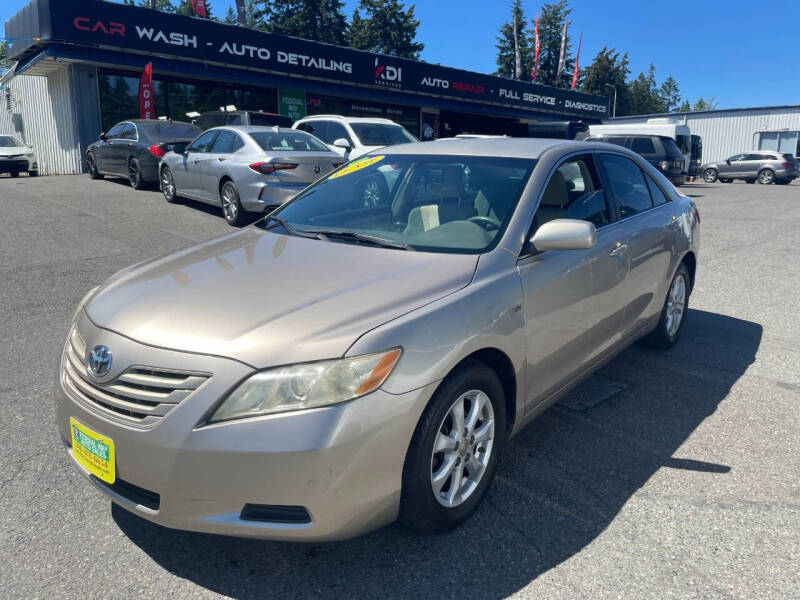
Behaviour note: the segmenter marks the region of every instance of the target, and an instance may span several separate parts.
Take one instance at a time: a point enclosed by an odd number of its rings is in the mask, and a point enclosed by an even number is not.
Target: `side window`
[[[631,150],[639,154],[655,154],[656,150],[652,139],[648,137],[634,137],[632,139]]]
[[[649,189],[654,206],[659,206],[666,203],[670,201],[666,194],[662,190],[655,182],[650,176],[645,173],[645,177],[647,185]]]
[[[126,123],[123,127],[119,137],[122,139],[133,140],[137,139],[137,134],[136,129],[134,125],[130,123]]]
[[[322,140],[329,144],[333,144],[335,140],[343,138],[347,140],[352,146],[352,141],[345,127],[341,123],[335,122],[329,122],[326,134],[328,139]]]
[[[233,152],[231,153],[236,152],[244,147],[244,143],[242,139],[239,135],[235,135],[235,138],[230,151]]]
[[[535,215],[533,228],[531,234],[540,226],[549,221],[560,218],[584,220],[591,222],[598,228],[610,223],[610,214],[605,194],[602,188],[593,163],[589,156],[581,156],[565,160],[552,175],[546,187]]]
[[[218,154],[224,154],[231,153],[233,144],[236,136],[233,132],[226,130],[221,130],[208,151],[208,152]]]
[[[188,152],[197,152],[201,153],[208,152],[214,139],[218,132],[219,131],[213,130],[214,131],[209,131],[201,135],[192,142],[187,149]]]
[[[643,174],[638,165],[628,158],[622,156],[609,154],[599,154],[598,158],[607,177],[610,190],[617,201],[621,217],[625,218],[652,208],[652,203],[649,190]]]
[[[737,162],[741,161],[745,159],[745,155],[741,154],[740,155],[736,155],[729,158],[728,161],[733,162]]]
[[[112,139],[120,138],[120,134],[123,128],[123,122],[112,127],[107,133],[107,138]]]
[[[310,134],[325,142],[325,138],[327,126],[327,122],[323,121],[311,121],[300,124],[297,128]]]

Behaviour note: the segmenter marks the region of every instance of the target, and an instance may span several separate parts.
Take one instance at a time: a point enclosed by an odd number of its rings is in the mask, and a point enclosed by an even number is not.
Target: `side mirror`
[[[731,160],[730,159],[726,159],[725,163],[729,165],[731,164]]]
[[[338,138],[333,142],[333,146],[347,150],[351,149],[351,145],[346,138]]]
[[[104,132],[102,132],[99,137],[99,140],[103,141],[107,141],[108,138],[106,133]]]
[[[539,251],[552,250],[573,250],[588,249],[594,247],[596,243],[596,230],[594,224],[587,221],[571,219],[557,219],[547,222],[540,226],[529,242]]]

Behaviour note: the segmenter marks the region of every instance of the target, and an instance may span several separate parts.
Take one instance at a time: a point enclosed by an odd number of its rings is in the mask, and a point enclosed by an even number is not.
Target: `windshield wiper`
[[[308,232],[299,230],[283,219],[277,216],[267,215],[264,222],[273,221],[285,229],[290,235],[314,239],[323,239],[315,232]]]
[[[362,242],[381,247],[414,251],[413,247],[405,243],[367,234],[350,231],[322,230],[309,230],[304,232],[310,234],[326,238],[337,238],[355,240],[353,241]]]

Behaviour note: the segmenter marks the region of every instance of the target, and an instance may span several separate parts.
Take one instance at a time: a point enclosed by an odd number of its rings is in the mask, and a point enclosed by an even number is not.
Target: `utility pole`
[[[611,88],[614,92],[613,99],[612,117],[613,119],[616,115],[616,108],[617,94],[617,90],[615,86],[607,83],[604,83],[605,87]]]

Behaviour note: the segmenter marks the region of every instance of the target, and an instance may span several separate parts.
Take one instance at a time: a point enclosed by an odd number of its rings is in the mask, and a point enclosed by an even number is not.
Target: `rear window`
[[[318,151],[329,152],[328,148],[314,137],[300,131],[283,132],[273,131],[262,131],[258,132],[252,132],[249,134],[256,143],[265,151]]]
[[[683,154],[674,140],[670,138],[661,138],[662,143],[668,156],[672,158],[683,159]]]
[[[141,125],[149,137],[153,139],[163,140],[180,139],[192,139],[202,132],[200,128],[190,124],[181,122],[159,121],[158,122],[146,123]]]
[[[605,136],[598,136],[594,137],[590,137],[585,141],[591,141],[607,143],[613,144],[621,146],[625,146],[625,137],[619,136],[603,137]]]
[[[290,127],[293,125],[293,121],[288,117],[281,115],[255,112],[251,112],[249,116],[251,125],[268,126],[276,125],[282,127]]]
[[[782,155],[784,159],[784,160],[791,161],[793,161],[792,162],[796,160],[794,156],[791,154],[784,154]]]

